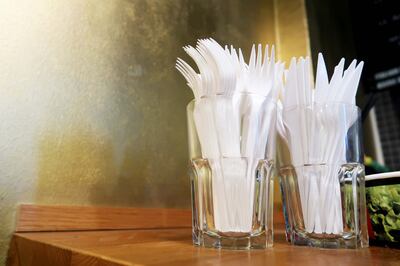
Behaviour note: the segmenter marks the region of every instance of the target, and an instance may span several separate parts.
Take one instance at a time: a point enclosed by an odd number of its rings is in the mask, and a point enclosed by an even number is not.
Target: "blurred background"
[[[222,44],[231,44],[243,48],[246,57],[253,43],[276,44],[278,59],[288,62],[291,56],[312,56],[314,63],[318,52],[323,52],[330,71],[344,56],[349,62],[354,58],[365,60],[365,70],[357,104],[366,110],[364,135],[365,151],[371,161],[384,168],[371,167],[370,171],[398,170],[400,166],[400,97],[398,91],[400,84],[400,10],[395,1],[381,0],[305,0],[108,0],[104,1],[86,0],[2,0],[0,6],[0,262],[4,264],[9,241],[14,228],[16,210],[19,203],[190,208],[190,195],[187,168],[188,161],[185,108],[192,96],[183,79],[174,68],[176,57],[185,57],[182,46],[195,43],[198,38],[212,37]]]
[[[312,56],[315,59],[319,51],[323,52],[329,69],[333,70],[334,65],[343,57],[347,59],[356,58],[365,62],[361,85],[357,97],[357,104],[363,109],[364,129],[364,139],[365,153],[373,158],[373,167],[369,168],[371,161],[368,157],[366,161],[367,167],[367,173],[400,169],[400,96],[399,92],[400,84],[400,4],[394,0],[341,0],[335,1],[329,0],[325,1],[307,0],[306,3],[311,44]]]

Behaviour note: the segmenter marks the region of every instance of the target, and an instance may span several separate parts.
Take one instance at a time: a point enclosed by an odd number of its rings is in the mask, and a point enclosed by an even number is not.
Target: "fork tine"
[[[275,47],[276,46],[272,45],[270,55],[270,61],[273,63],[275,63]]]
[[[186,72],[192,81],[192,84],[196,79],[197,74],[192,67],[185,62],[185,61],[182,60],[180,61],[179,62],[186,71]]]
[[[236,53],[236,49],[232,48],[231,52],[233,61],[236,65],[237,71],[241,70],[240,69],[240,64],[237,52]]]
[[[188,65],[185,61],[180,58],[178,58],[177,61],[177,66],[180,66],[185,72],[188,76],[189,77],[193,80],[194,79],[196,74],[197,74],[190,65]]]
[[[179,60],[179,57],[177,61],[177,66],[181,67],[184,71],[185,69],[186,74],[187,72],[188,74],[187,69],[185,65],[185,62],[183,60]]]
[[[189,78],[184,70],[178,65],[176,65],[176,69],[180,72],[187,82],[187,83],[191,88],[191,83]]]
[[[264,55],[263,68],[266,68],[268,63],[269,63],[269,46],[268,44],[265,46]]]
[[[201,90],[199,87],[199,83],[198,83],[196,78],[197,76],[197,73],[194,72],[192,68],[192,71],[190,70],[191,68],[187,63],[180,59],[181,60],[177,60],[176,67],[176,68],[185,78],[187,82],[187,85],[191,88],[194,95],[197,100],[201,95]],[[196,75],[196,76],[194,76],[192,75]]]
[[[258,49],[256,57],[257,62],[256,67],[256,71],[259,72],[261,71],[262,61],[262,45],[260,44],[258,44]]]
[[[246,65],[243,55],[241,48],[239,48],[239,61],[241,64],[241,66],[245,66]]]
[[[182,74],[188,83],[190,83],[191,80],[190,79],[187,73],[184,68],[181,67],[183,66],[177,65],[176,64],[176,69]]]
[[[254,43],[251,50],[251,53],[249,61],[249,67],[250,69],[254,69],[255,65],[255,59],[256,55],[255,46]]]

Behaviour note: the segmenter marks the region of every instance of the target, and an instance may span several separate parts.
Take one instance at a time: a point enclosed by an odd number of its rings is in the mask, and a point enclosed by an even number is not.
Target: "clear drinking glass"
[[[236,152],[230,152],[231,148],[227,143],[222,143],[224,138],[230,137],[208,132],[208,137],[213,136],[218,139],[218,156],[204,156],[204,154],[213,154],[213,151],[205,151],[206,147],[198,136],[205,132],[198,133],[199,121],[195,121],[195,108],[196,102],[192,101],[187,107],[190,165],[190,172],[192,199],[193,231],[193,243],[200,246],[233,249],[242,249],[263,248],[272,246],[273,238],[272,218],[273,214],[273,173],[274,169],[276,106],[274,102],[265,98],[252,100],[260,102],[251,108],[240,108],[240,114],[234,119],[239,119],[238,124],[240,134],[232,133],[240,148],[238,156],[233,156]],[[252,130],[251,134],[241,128],[246,124],[259,123],[260,128],[266,125],[268,133],[266,138],[261,137],[262,130]],[[211,118],[221,124],[225,120],[214,116],[216,109],[206,120],[207,130],[211,131],[217,130],[208,124]],[[212,101],[231,101],[218,96],[214,99],[205,99]],[[247,98],[260,97],[253,95],[240,95]],[[232,119],[229,116],[226,120]],[[243,150],[247,148],[247,153]],[[240,156],[244,154],[249,156]]]
[[[285,135],[278,141],[279,159],[279,172],[281,189],[283,197],[288,239],[293,245],[304,245],[325,248],[359,248],[368,246],[365,200],[365,178],[363,162],[362,139],[359,107],[342,103],[332,103],[321,105],[300,106],[284,109],[282,115]]]

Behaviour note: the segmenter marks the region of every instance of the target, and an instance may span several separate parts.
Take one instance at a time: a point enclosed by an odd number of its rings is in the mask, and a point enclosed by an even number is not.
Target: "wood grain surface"
[[[127,265],[275,265],[322,265],[326,266],[355,265],[382,265],[387,266],[400,265],[400,251],[394,249],[373,247],[359,250],[329,250],[292,246],[287,243],[284,238],[284,230],[282,213],[275,211],[275,240],[274,247],[266,250],[238,251],[221,250],[193,247],[191,239],[191,210],[90,207],[55,206],[44,206],[22,205],[18,220],[17,231],[14,235],[11,243],[7,265],[14,266],[53,266],[102,265],[106,266]]]
[[[20,206],[16,223],[16,232],[55,231],[99,230],[143,229],[150,228],[191,228],[191,210],[187,209],[152,208],[104,207],[78,206],[31,205],[24,204]],[[284,223],[281,204],[274,204],[274,221],[277,223]]]
[[[49,231],[66,231],[89,230],[108,230],[131,229],[170,228],[191,228],[191,211],[187,209],[167,209],[145,208],[126,208],[104,207],[76,206],[59,206],[37,205],[21,205],[19,211],[16,224],[16,232]]]
[[[383,265],[387,266],[400,265],[400,251],[395,249],[373,247],[359,250],[327,250],[303,247],[295,247],[288,244],[284,239],[282,227],[274,231],[276,240],[273,248],[263,250],[241,251],[218,250],[194,247],[191,241],[191,229],[128,230],[116,231],[64,232],[17,233],[14,237],[19,255],[16,266],[24,266],[39,265],[43,266],[52,265],[66,266],[75,265],[204,265],[299,265],[322,265],[326,266],[355,265]]]

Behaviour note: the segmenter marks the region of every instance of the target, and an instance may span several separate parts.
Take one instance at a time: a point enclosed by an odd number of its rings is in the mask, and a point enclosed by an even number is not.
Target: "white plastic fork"
[[[187,81],[188,86],[192,89],[194,95],[196,100],[199,100],[202,95],[201,78],[201,76],[194,71],[192,67],[189,66],[186,62],[179,58],[177,60],[176,67],[179,72],[184,76]]]

